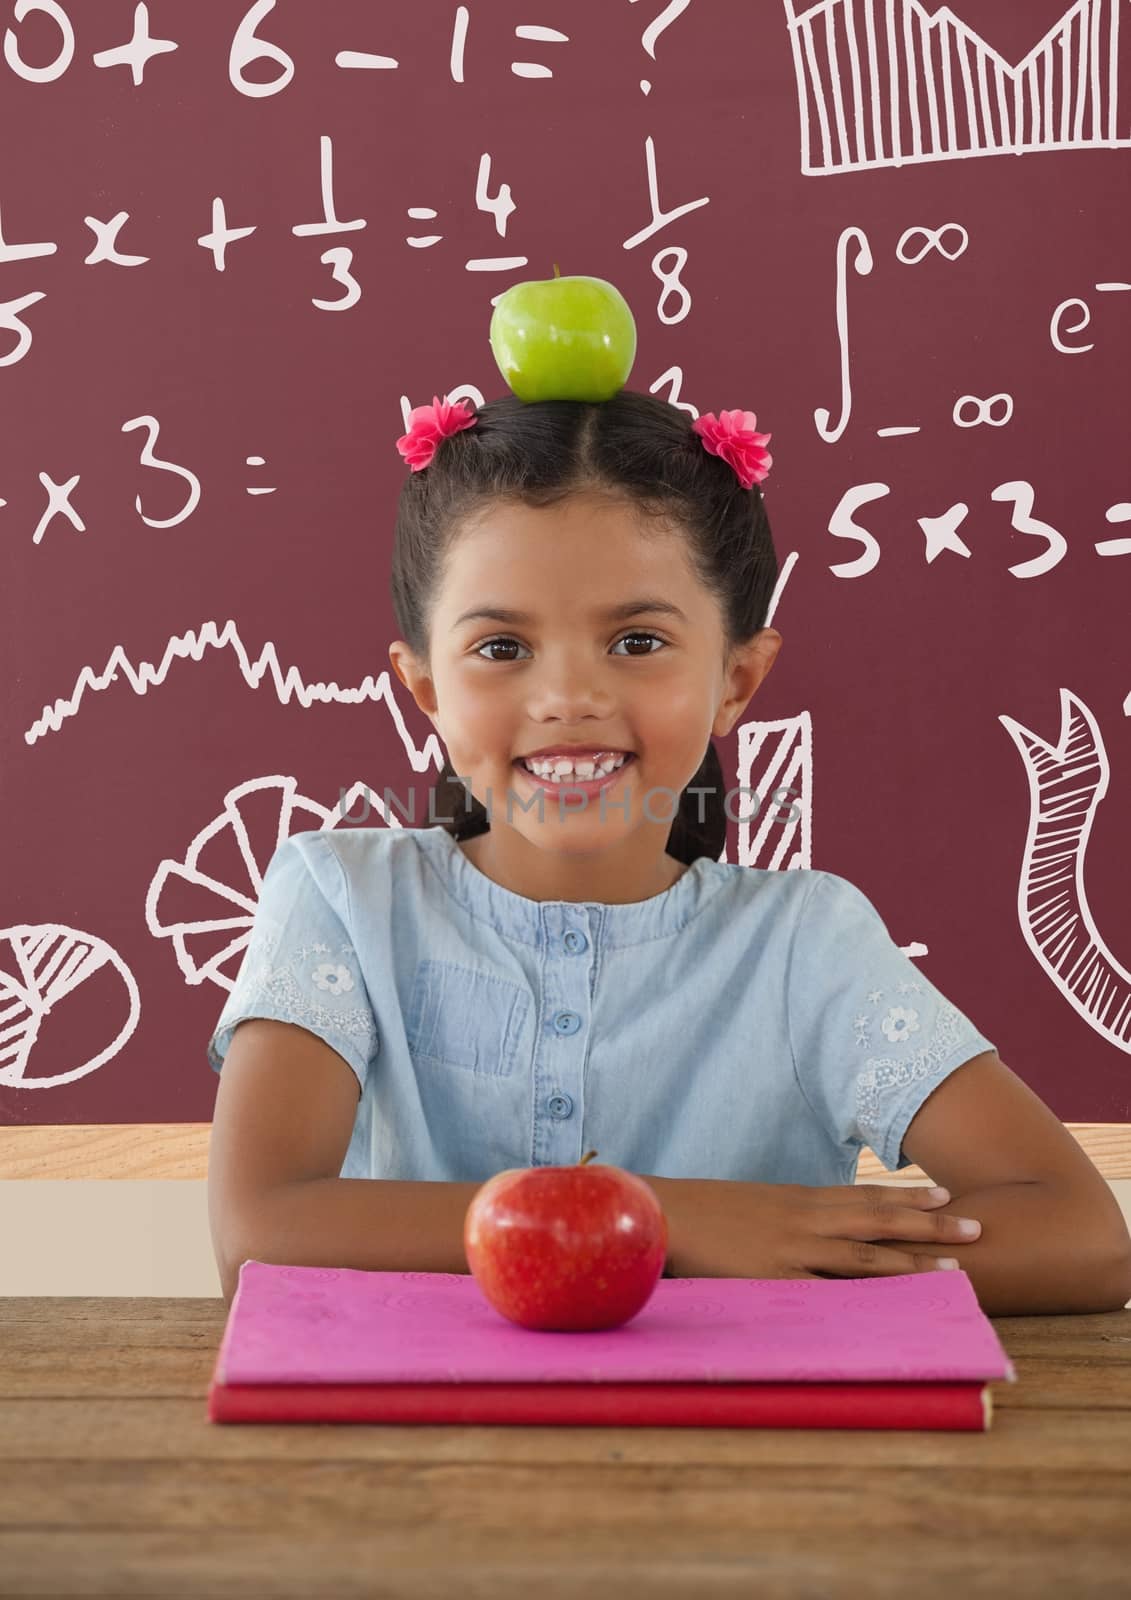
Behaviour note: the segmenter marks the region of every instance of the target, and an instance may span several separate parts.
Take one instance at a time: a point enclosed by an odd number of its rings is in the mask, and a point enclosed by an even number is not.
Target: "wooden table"
[[[613,1597],[870,1597],[1116,1597],[1131,1594],[1131,1313],[994,1319],[1019,1383],[992,1385],[996,1411],[989,1434],[896,1431],[219,1425],[206,1420],[205,1395],[226,1314],[222,1300],[67,1298],[0,1299],[0,1596],[278,1597],[433,1596],[443,1600],[521,1595],[604,1597],[603,1580],[613,1579]]]

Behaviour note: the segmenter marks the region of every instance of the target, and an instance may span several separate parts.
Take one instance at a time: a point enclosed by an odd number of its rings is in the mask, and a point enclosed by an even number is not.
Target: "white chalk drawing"
[[[22,1089],[51,1089],[86,1077],[115,1056],[135,1031],[141,1011],[138,984],[129,968],[113,948],[102,939],[62,924],[24,924],[0,928],[0,1085]],[[81,1064],[63,1073],[34,1075],[28,1071],[44,1018],[57,1007],[65,1009],[66,998],[102,973],[97,1010],[99,1017],[113,1018],[119,1008],[114,990],[105,988],[110,971],[123,991],[128,1015],[116,1035]],[[91,1016],[96,1008],[83,996]]]
[[[651,220],[639,230],[622,241],[624,250],[630,250],[651,237],[670,223],[698,208],[710,203],[710,196],[703,196],[664,211],[660,204],[654,139],[650,136],[645,137],[645,155],[649,201]]]
[[[785,0],[796,77],[801,131],[801,171],[807,175],[824,175],[953,159],[1058,150],[1128,147],[1131,139],[1119,120],[1120,0],[1077,0],[1016,65],[1011,65],[947,5],[932,11],[918,0],[823,0],[803,8]]]
[[[812,719],[807,711],[790,718],[750,722],[740,726],[738,767],[736,786],[740,791],[728,808],[738,820],[739,843],[738,860],[743,866],[774,870],[811,869],[812,861],[813,773],[812,764]],[[929,947],[918,940],[900,948],[909,958],[928,955]]]
[[[245,486],[245,492],[250,496],[260,496],[276,492],[276,486]],[[263,456],[254,455],[245,458],[245,464],[253,466],[261,467],[266,465],[266,460]]]
[[[655,60],[655,44],[660,34],[684,12],[690,4],[692,0],[670,0],[664,10],[654,18],[644,30],[641,40],[641,44],[651,58]],[[652,85],[649,79],[640,79],[640,87],[643,94],[648,95],[651,91]],[[630,4],[635,4],[638,0],[630,0]]]
[[[1059,303],[1051,315],[1049,326],[1050,342],[1057,353],[1073,355],[1089,352],[1095,348],[1094,342],[1072,345],[1065,343],[1061,333],[1079,333],[1088,328],[1091,322],[1091,307],[1084,299],[1074,296]],[[1099,293],[1122,293],[1131,292],[1131,283],[1120,281],[1096,282],[1094,288]],[[1077,323],[1066,327],[1061,324],[1064,316],[1068,311],[1081,313],[1081,318]]]
[[[812,720],[805,710],[792,718],[746,722],[738,728],[737,794],[727,808],[738,821],[738,862],[745,866],[785,870],[811,867],[812,763]]]
[[[482,391],[473,384],[468,383],[456,387],[446,392],[443,397],[449,404],[454,404],[463,399],[468,399],[476,410],[482,408],[486,403]],[[414,403],[410,397],[401,393],[400,404],[405,432],[409,429],[414,404],[428,404],[432,398],[430,394],[424,401]],[[492,303],[501,297],[501,293]]]
[[[1114,539],[1095,542],[1094,549],[1103,557],[1126,555],[1131,554],[1131,538],[1122,537]],[[1131,502],[1117,502],[1105,511],[1105,520],[1114,525],[1131,522]],[[1124,710],[1131,714],[1131,694],[1124,704]]]
[[[972,552],[956,531],[966,521],[970,507],[962,501],[953,504],[937,517],[922,517],[915,519],[925,536],[924,560],[930,566],[943,552],[950,552],[967,559],[971,558]]]
[[[1012,420],[1014,408],[1012,395],[1006,392],[999,392],[985,397],[966,394],[958,397],[952,409],[952,419],[956,426],[963,428],[982,426],[1004,427]],[[972,408],[971,414],[967,414],[966,407]]]
[[[384,703],[414,771],[439,770],[445,758],[438,737],[433,731],[418,750],[406,725],[387,670],[375,679],[367,673],[358,685],[342,688],[336,683],[306,682],[296,665],[283,670],[272,642],[266,642],[254,664],[240,637],[236,623],[230,618],[219,631],[214,620],[202,624],[199,630],[172,636],[158,665],[143,660],[136,668],[121,645],[115,646],[101,672],[85,665],[79,672],[70,695],[44,707],[42,716],[24,732],[25,744],[32,745],[49,732],[56,732],[66,720],[77,715],[87,692],[106,691],[122,676],[139,696],[164,683],[174,661],[187,657],[200,662],[207,648],[230,649],[236,657],[243,678],[250,688],[256,689],[269,672],[280,704],[289,704],[293,697],[305,708],[316,702],[356,705],[364,701]]]
[[[189,491],[183,505],[173,516],[162,520],[144,515],[140,493],[135,498],[135,508],[140,518],[148,527],[166,529],[179,525],[193,513],[201,498],[200,478],[187,468],[156,456],[152,449],[160,435],[160,424],[153,415],[143,415],[128,420],[121,427],[122,434],[144,428],[146,435],[138,460],[140,465],[176,475],[188,483]],[[62,483],[56,484],[45,471],[38,474],[40,483],[49,491],[49,499],[32,536],[32,542],[39,545],[56,515],[64,515],[77,531],[86,532],[86,525],[69,499],[82,478],[78,472]]]
[[[956,222],[948,222],[938,226],[914,225],[906,229],[897,242],[895,250],[896,257],[902,264],[914,266],[919,264],[933,252],[937,252],[951,262],[958,260],[969,247],[969,234],[963,225]],[[921,236],[923,241],[916,254],[907,254],[911,239]],[[948,249],[943,240],[949,233],[957,236],[954,249]]]
[[[263,878],[272,854],[293,832],[333,830],[364,794],[388,827],[401,827],[392,806],[387,810],[381,797],[359,781],[350,787],[339,805],[329,808],[298,794],[294,777],[272,775],[246,781],[226,793],[223,811],[193,838],[182,860],[162,859],[147,890],[144,921],[153,937],[170,939],[181,972],[188,983],[198,985],[207,980],[232,990],[251,934]],[[228,847],[233,842],[247,872],[238,883],[224,883],[207,870],[208,846],[213,839]],[[278,818],[270,848],[257,859],[251,833],[262,836],[261,827],[250,827],[241,808],[245,800],[260,819],[268,809]],[[192,907],[194,916],[176,920],[158,907],[164,892],[167,906]],[[230,931],[234,937],[217,950],[214,935]],[[262,796],[277,792],[277,806],[265,807]],[[230,859],[232,851],[226,847],[221,854]]]
[[[850,344],[848,324],[848,251],[853,246],[852,266],[858,276],[869,276],[873,270],[874,260],[866,233],[855,225],[841,230],[836,248],[835,309],[840,366],[841,412],[835,426],[831,426],[831,411],[820,406],[812,412],[818,433],[825,442],[835,443],[844,432],[852,412]],[[969,236],[962,224],[947,223],[938,228],[929,228],[919,225],[906,230],[896,245],[896,256],[906,265],[918,265],[930,248],[935,248],[952,260],[962,255],[968,246]],[[1013,401],[1009,394],[1000,393],[986,398],[970,395],[961,395],[952,407],[952,419],[957,427],[968,428],[983,425],[1002,427],[1012,421]],[[909,259],[903,252],[905,243],[915,234],[921,234],[928,242],[919,255]],[[919,432],[918,425],[895,425],[876,429],[879,436],[900,436]],[[951,229],[962,235],[962,243],[954,253],[947,251],[941,244],[942,235]]]
[[[673,364],[649,385],[649,393],[658,394],[667,385],[667,393],[663,396],[671,405],[688,413],[694,420],[700,416],[699,409],[691,402],[680,398],[684,376],[682,367],[678,364]]]
[[[799,558],[799,552],[795,550],[791,552],[780,568],[767,610],[764,626],[769,627],[774,625],[775,618],[786,588]]]
[[[738,793],[727,804],[728,820],[739,822],[739,863],[757,866],[760,844],[751,845],[750,826],[756,810],[764,821],[766,815],[786,815],[791,804],[800,803],[797,796],[781,795],[786,804],[780,807],[771,800],[773,789],[788,785],[789,779],[774,778],[780,771],[784,760],[767,759],[759,773],[761,783],[753,781],[754,757],[750,752],[756,743],[759,747],[777,733],[777,748],[783,752],[788,742],[788,729],[796,728],[807,746],[811,748],[811,723],[808,712],[782,722],[754,721],[738,728],[739,748],[737,769],[728,788],[758,792],[761,803],[752,792]],[[768,605],[764,626],[772,627],[785,591],[799,558],[799,552],[794,550],[782,564]],[[807,842],[799,855],[790,861],[791,866],[809,865],[810,848]],[[725,865],[729,860],[726,842],[717,860]],[[811,756],[802,764],[811,773]],[[804,831],[808,839],[808,809]],[[744,752],[744,738],[750,748]]]
[[[850,351],[848,332],[847,270],[848,248],[850,241],[856,245],[852,265],[859,276],[871,275],[874,263],[867,235],[860,228],[849,226],[842,230],[837,242],[836,257],[836,320],[840,356],[841,414],[836,426],[830,428],[831,412],[825,407],[816,408],[813,414],[819,435],[827,442],[836,442],[842,435],[850,417],[852,406]]]
[[[525,40],[550,43],[570,43],[569,36],[556,29],[536,24],[517,25],[514,30],[516,37]],[[553,77],[553,70],[544,64],[526,61],[511,61],[509,70],[516,76],[527,79],[544,79]],[[466,14],[468,8],[460,6],[460,10]]]
[[[737,821],[739,835],[738,860],[743,866],[781,870],[811,869],[812,861],[813,772],[812,767],[812,718],[808,711],[780,720],[753,720],[738,726],[739,751],[734,786],[739,792],[727,808]],[[765,626],[772,626],[800,555],[793,550],[781,567],[767,611]],[[927,944],[916,941],[900,948],[911,958],[929,954]],[[726,844],[717,860],[728,862]]]
[[[825,442],[835,443],[846,429],[852,409],[850,344],[848,322],[848,280],[849,248],[853,250],[851,265],[858,276],[870,276],[875,264],[866,232],[852,224],[841,230],[836,247],[835,310],[840,367],[841,411],[835,426],[831,425],[831,411],[823,406],[812,412],[818,433]],[[916,266],[935,250],[951,261],[959,259],[969,247],[969,233],[962,224],[951,221],[938,226],[914,225],[904,230],[895,247],[896,258],[904,265]],[[998,394],[984,399],[973,395],[961,395],[952,409],[952,419],[958,427],[968,428],[984,424],[1000,427],[1012,420],[1013,402],[1009,394]],[[877,437],[896,437],[916,434],[921,430],[918,424],[897,424],[877,427]],[[924,240],[916,255],[906,254],[906,246],[917,236]],[[943,241],[948,234],[956,234],[956,248],[949,250]],[[1002,415],[995,414],[995,403],[1001,401]],[[967,406],[974,408],[972,417],[966,414]]]
[[[1131,1053],[1131,975],[1103,943],[1088,903],[1085,881],[1087,843],[1098,807],[1108,788],[1110,769],[1102,734],[1090,709],[1077,695],[1060,687],[1061,727],[1055,747],[1007,715],[998,716],[1022,755],[1030,793],[1030,813],[1018,886],[1017,913],[1025,942],[1055,987],[1097,1033],[1124,1052]]]

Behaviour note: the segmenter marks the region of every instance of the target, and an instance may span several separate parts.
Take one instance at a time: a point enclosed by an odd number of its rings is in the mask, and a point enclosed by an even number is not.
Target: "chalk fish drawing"
[[[1131,1052],[1131,973],[1119,963],[1100,938],[1088,903],[1084,881],[1087,843],[1098,806],[1108,787],[1110,769],[1102,734],[1091,711],[1078,696],[1060,688],[1061,724],[1059,740],[1055,747],[1004,714],[999,717],[1021,752],[1030,789],[1030,814],[1018,890],[1018,916],[1027,945],[1056,987],[1095,1031],[1124,1052]]]

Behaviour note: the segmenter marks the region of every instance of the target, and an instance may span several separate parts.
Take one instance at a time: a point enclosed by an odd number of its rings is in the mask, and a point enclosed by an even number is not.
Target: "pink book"
[[[493,1310],[471,1275],[274,1265],[244,1261],[208,1392],[210,1421],[484,1422],[691,1426],[988,1428],[992,1411],[988,1382],[1017,1380],[1013,1367],[962,1270],[852,1279],[661,1278],[644,1309],[620,1328],[595,1333],[523,1330]]]

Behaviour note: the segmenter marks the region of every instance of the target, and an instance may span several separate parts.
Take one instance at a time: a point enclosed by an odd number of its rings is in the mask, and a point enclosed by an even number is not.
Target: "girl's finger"
[[[929,1254],[905,1251],[864,1240],[826,1240],[827,1248],[820,1248],[809,1255],[805,1265],[811,1270],[818,1269],[818,1276],[826,1272],[834,1276],[847,1278],[886,1275],[897,1275],[949,1269],[943,1266],[944,1259],[953,1262],[953,1258],[937,1258]]]
[[[874,1203],[880,1203],[898,1196],[898,1203],[928,1208],[948,1203],[951,1197],[948,1189],[938,1186],[898,1185],[869,1183],[863,1184],[828,1186],[812,1191],[816,1195],[821,1197],[821,1203],[843,1203],[847,1200],[864,1200]]]
[[[981,1232],[977,1219],[962,1218],[953,1214],[909,1207],[892,1197],[888,1195],[878,1201],[852,1202],[839,1211],[830,1207],[811,1219],[813,1230],[825,1236],[854,1241],[892,1239],[930,1242],[951,1245],[972,1242]]]

